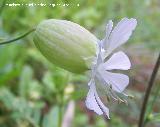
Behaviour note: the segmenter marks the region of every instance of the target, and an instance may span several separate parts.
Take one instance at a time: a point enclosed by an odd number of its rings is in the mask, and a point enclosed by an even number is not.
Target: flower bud
[[[91,68],[92,61],[90,60],[92,59],[96,56],[97,46],[97,41],[98,41],[96,37],[84,28],[77,24],[69,21],[63,20],[50,19],[42,22],[37,26],[34,37],[34,42],[36,46],[47,59],[56,65],[69,71],[76,73],[82,73],[86,71]]]

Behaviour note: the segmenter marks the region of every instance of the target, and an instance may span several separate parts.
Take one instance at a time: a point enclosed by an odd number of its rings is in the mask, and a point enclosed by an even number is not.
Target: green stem
[[[62,115],[63,111],[62,113],[63,109],[63,106],[61,105],[59,105],[59,111],[58,118],[59,116],[58,123],[58,127],[62,127]]]
[[[69,83],[70,79],[70,73],[66,71],[66,75],[65,75],[63,83],[60,85],[63,85],[63,90],[60,90],[60,98],[58,98],[62,100],[59,102],[59,111],[58,118],[59,116],[58,123],[58,127],[62,127],[63,117],[63,113],[64,99],[64,92],[65,86]]]
[[[3,0],[0,8],[0,15],[1,15],[3,10],[5,6],[6,0]]]
[[[160,53],[157,60],[157,61],[155,65],[150,79],[148,85],[147,89],[145,93],[145,95],[143,103],[141,110],[139,121],[138,127],[144,127],[144,118],[146,110],[149,97],[150,96],[152,87],[153,87],[154,81],[156,77],[160,64]]]
[[[33,29],[29,31],[20,36],[13,39],[1,42],[0,41],[0,45],[8,44],[16,41],[21,39],[25,37],[34,31],[36,30],[34,29]]]

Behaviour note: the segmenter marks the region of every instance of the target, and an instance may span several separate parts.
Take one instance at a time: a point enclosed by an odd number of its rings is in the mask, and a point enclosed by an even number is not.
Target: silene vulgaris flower
[[[97,39],[95,36],[83,27],[77,24],[70,21],[64,20],[54,19],[50,19],[42,21],[36,28],[34,34],[34,38],[33,40],[36,46],[39,50],[49,61],[58,66],[69,71],[74,73],[83,74],[86,72],[90,72],[90,80],[88,84],[89,90],[86,100],[86,106],[91,110],[95,112],[100,115],[104,115],[109,119],[109,110],[102,102],[100,98],[96,89],[97,85],[101,85],[106,91],[107,96],[108,100],[113,99],[119,102],[123,102],[127,103],[125,99],[119,97],[119,93],[125,97],[130,97],[123,92],[129,83],[129,79],[128,76],[123,74],[112,72],[112,70],[126,70],[130,69],[131,65],[130,61],[126,54],[121,51],[113,53],[113,51],[127,41],[131,35],[137,24],[136,19],[130,18],[132,19],[124,18],[113,28],[113,22],[110,20],[106,27],[106,37],[102,40]]]
[[[101,85],[107,90],[106,92],[108,100],[112,98],[113,99],[119,102],[123,102],[126,103],[125,99],[119,97],[118,95],[121,94],[126,97],[130,96],[124,93],[123,92],[125,88],[126,88],[129,83],[129,78],[128,76],[124,74],[116,73],[112,72],[112,70],[126,70],[130,69],[131,65],[130,61],[126,54],[124,52],[120,51],[113,53],[113,51],[128,40],[131,35],[137,24],[137,23],[136,19],[130,18],[132,19],[124,18],[113,28],[113,23],[110,19],[106,27],[106,35],[104,39],[98,41],[98,46],[97,55],[92,65],[91,72],[91,78],[88,84],[89,88],[89,91],[85,101],[86,103],[87,108],[94,111],[95,112],[100,115],[104,114],[107,118],[111,118],[109,116],[109,109],[102,102],[100,98],[96,89],[96,84]]]

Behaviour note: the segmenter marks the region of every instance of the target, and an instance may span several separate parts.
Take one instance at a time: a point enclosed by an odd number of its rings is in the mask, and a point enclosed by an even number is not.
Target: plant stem
[[[0,8],[0,15],[1,15],[3,10],[5,6],[6,0],[3,0]]]
[[[138,127],[143,127],[144,125],[144,118],[147,106],[147,104],[149,97],[150,96],[152,87],[153,87],[154,81],[156,77],[160,64],[160,53],[157,60],[157,61],[155,65],[151,76],[148,84],[147,90],[146,90],[144,99],[143,104],[141,110],[139,121]]]
[[[66,85],[68,85],[68,84],[70,80],[70,74],[67,70],[63,80],[62,84],[61,84],[63,88],[60,88],[59,94],[59,98],[58,99],[60,100],[58,104],[59,108],[58,117],[58,127],[62,127],[63,119],[63,114],[64,100],[65,93],[64,93]]]
[[[0,45],[8,44],[21,39],[25,37],[34,31],[36,30],[34,29],[31,30],[18,37],[13,39],[1,42],[0,41]]]
[[[62,127],[62,116],[63,106],[61,105],[59,105],[59,111],[58,118],[59,116],[58,121],[58,127]]]

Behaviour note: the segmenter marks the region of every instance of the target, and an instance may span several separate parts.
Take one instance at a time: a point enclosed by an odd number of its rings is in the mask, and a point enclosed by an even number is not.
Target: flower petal
[[[121,20],[113,30],[110,35],[108,43],[105,48],[107,56],[109,54],[115,49],[127,41],[131,35],[133,30],[134,30],[137,24],[137,23],[136,19],[130,18],[132,19],[125,18]]]
[[[102,43],[102,47],[104,48],[108,46],[109,42],[108,41],[110,34],[112,30],[113,24],[112,20],[109,20],[109,21],[106,27],[106,35],[104,39],[103,39],[101,43]]]
[[[99,97],[98,96],[95,86],[95,82],[92,82],[92,84],[90,84],[90,88],[85,102],[88,109],[92,110],[98,114],[101,115],[104,113],[105,113],[105,116],[106,114],[109,119],[109,109],[106,107],[105,106],[101,101]]]
[[[93,84],[91,85],[90,83],[90,87],[89,91],[87,95],[86,101],[85,101],[87,108],[91,109],[89,110],[94,110],[96,113],[100,115],[103,114],[103,113],[100,108],[95,99],[95,86],[94,88],[95,84]]]
[[[131,65],[130,61],[128,57],[124,52],[120,51],[118,52],[113,54],[110,59],[106,61],[103,65],[105,69],[106,70],[110,70],[117,69],[126,70],[130,69]]]
[[[106,27],[106,37],[108,38],[112,30],[113,24],[112,20],[109,20],[109,21]]]
[[[104,79],[107,84],[107,85],[111,85],[113,90],[117,91],[115,92],[121,92],[119,93],[123,92],[123,91],[127,86],[129,83],[129,79],[127,75],[117,73],[113,73],[103,70],[99,68],[99,72],[102,78]]]
[[[90,78],[92,79],[88,82],[88,86],[90,86],[95,83],[93,78]]]
[[[99,106],[104,114],[109,118],[107,119],[110,119],[109,114],[109,110],[102,102],[97,93],[96,91],[95,96]]]

